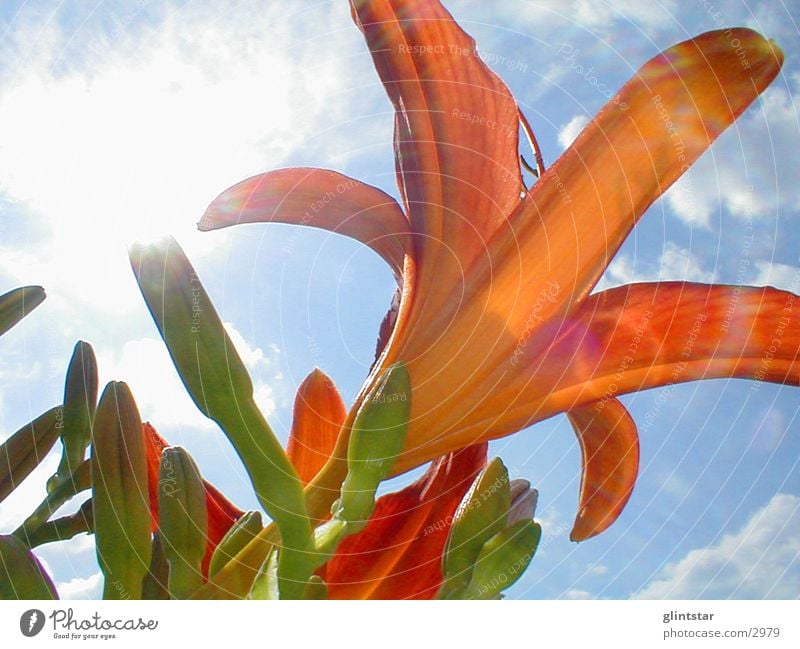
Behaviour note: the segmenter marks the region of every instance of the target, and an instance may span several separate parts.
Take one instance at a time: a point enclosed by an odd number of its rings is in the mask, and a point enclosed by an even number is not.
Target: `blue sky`
[[[64,2],[3,2],[0,14],[0,292],[25,284],[43,284],[49,297],[37,311],[0,341],[0,439],[60,400],[64,374],[74,341],[87,339],[97,350],[102,378],[128,381],[143,413],[170,441],[188,447],[206,476],[243,507],[256,507],[245,476],[226,440],[186,398],[132,278],[125,246],[170,232],[184,246],[229,327],[256,382],[258,400],[278,434],[286,439],[295,387],[316,364],[333,378],[349,403],[372,362],[376,333],[394,289],[389,270],[371,251],[343,237],[285,226],[245,226],[225,232],[198,233],[194,225],[213,196],[246,176],[277,167],[298,165],[334,168],[396,194],[391,144],[392,112],[344,1],[276,3],[250,2]],[[723,26],[750,25],[778,42],[786,54],[786,66],[769,90],[646,215],[601,281],[603,287],[640,280],[681,279],[779,286],[800,293],[800,157],[800,120],[796,108],[800,87],[798,7],[781,3],[510,0],[504,3],[446,2],[492,68],[508,83],[534,128],[549,164],[635,69],[660,50],[695,34]],[[642,472],[627,510],[608,532],[579,546],[568,541],[579,485],[579,449],[566,419],[560,416],[492,445],[514,474],[539,487],[544,540],[533,566],[508,595],[521,598],[652,597],[763,598],[800,596],[800,410],[797,389],[720,379],[623,397],[641,430]],[[95,596],[100,584],[91,539],[85,538],[39,550],[67,597]],[[55,455],[0,507],[0,533],[13,529],[42,495],[44,479],[57,463]]]

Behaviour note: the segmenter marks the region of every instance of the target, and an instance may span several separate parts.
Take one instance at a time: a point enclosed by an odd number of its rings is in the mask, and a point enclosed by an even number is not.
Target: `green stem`
[[[281,597],[285,599],[296,599],[301,597],[306,583],[314,570],[312,528],[307,514],[303,488],[289,459],[255,403],[250,400],[242,404],[241,419],[231,418],[224,427],[237,451],[243,448],[251,449],[247,454],[239,453],[253,484],[259,502],[278,527],[281,537],[278,571]],[[280,494],[280,502],[270,499],[268,494]]]
[[[90,466],[89,461],[83,461],[73,475],[57,485],[53,491],[47,495],[44,499],[28,517],[13,533],[18,538],[32,547],[28,541],[28,537],[35,534],[38,528],[42,526],[58,509],[79,493],[91,487]]]

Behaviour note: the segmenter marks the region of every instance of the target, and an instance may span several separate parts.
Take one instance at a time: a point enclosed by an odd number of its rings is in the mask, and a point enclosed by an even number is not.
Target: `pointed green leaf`
[[[127,385],[121,382],[110,382],[104,390],[97,409],[92,436],[91,470],[97,557],[105,578],[104,599],[141,599],[142,578],[148,573],[151,556],[151,541],[147,467],[141,419],[135,402]]]
[[[60,407],[50,409],[9,437],[0,447],[0,502],[6,498],[38,465],[53,447],[59,435],[62,418],[62,409]]]
[[[0,296],[0,335],[4,334],[40,304],[43,302],[46,296],[43,288],[39,286],[28,286],[15,289]]]
[[[52,581],[34,554],[18,539],[11,535],[0,535],[0,600],[58,600],[58,594]]]

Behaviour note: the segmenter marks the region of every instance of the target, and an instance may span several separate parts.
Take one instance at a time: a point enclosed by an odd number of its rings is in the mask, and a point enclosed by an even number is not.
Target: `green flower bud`
[[[0,447],[0,502],[6,498],[38,465],[53,447],[59,435],[62,415],[61,407],[51,409],[44,413],[9,437]]]
[[[98,373],[96,359],[91,345],[80,340],[75,347],[68,367],[65,385],[61,439],[63,446],[63,453],[56,474],[48,483],[48,491],[52,491],[58,483],[68,480],[83,460],[90,440],[92,422],[95,414],[98,392]]]
[[[157,532],[153,537],[151,560],[149,570],[143,581],[142,594],[142,599],[151,600],[169,600],[170,598],[168,587],[169,571],[169,567],[161,540],[160,536]]]
[[[381,481],[387,477],[404,446],[411,406],[411,390],[409,374],[404,364],[398,362],[387,369],[372,392],[366,397],[356,416],[348,445],[348,473],[342,487],[337,517],[355,525],[349,533],[365,525],[374,508],[376,491]]]
[[[278,577],[279,555],[279,548],[273,547],[262,564],[254,580],[249,594],[247,599],[260,600],[276,600],[280,598],[279,581]]]
[[[249,511],[239,518],[222,538],[213,553],[209,565],[209,577],[212,577],[230,561],[253,539],[263,530],[263,523],[261,513],[257,511]]]
[[[323,600],[327,599],[328,589],[324,581],[317,575],[312,575],[305,587],[303,599],[310,600]]]
[[[164,449],[161,459],[158,490],[159,508],[159,532],[169,567],[169,591],[174,598],[182,598],[201,586],[203,582],[201,567],[207,544],[207,512],[204,487],[200,473],[194,461],[185,449],[176,446]]]
[[[96,543],[98,560],[105,577],[104,599],[137,599],[141,597],[142,579],[147,572],[151,557],[150,511],[149,502],[147,468],[141,419],[135,402],[127,385],[121,382],[110,382],[104,390],[97,409],[92,437],[91,471]]]
[[[52,581],[38,560],[28,547],[13,535],[0,535],[0,600],[58,600],[58,594]]]
[[[280,443],[253,399],[253,386],[248,373],[196,273],[177,242],[170,237],[149,245],[134,245],[130,251],[130,258],[139,286],[179,374],[192,399],[201,411],[220,425],[244,464],[260,503],[280,529],[282,541],[281,563],[282,597],[301,597],[303,585],[310,575],[311,524],[307,516],[303,485]]]
[[[0,335],[4,334],[35,308],[44,301],[46,296],[43,288],[39,286],[28,286],[15,289],[0,296]]]
[[[521,520],[491,537],[481,549],[469,583],[462,597],[468,599],[497,599],[501,592],[509,588],[520,578],[531,562],[541,537],[541,527],[530,520]]]
[[[491,537],[500,532],[506,527],[511,500],[507,469],[499,458],[494,458],[476,479],[455,514],[443,558],[443,571],[445,582],[440,596],[446,599],[465,588],[469,582],[473,568],[484,545]]]

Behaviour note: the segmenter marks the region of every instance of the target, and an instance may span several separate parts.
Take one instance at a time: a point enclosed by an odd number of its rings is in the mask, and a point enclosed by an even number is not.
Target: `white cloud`
[[[755,513],[739,532],[725,535],[716,545],[690,551],[683,559],[665,566],[654,580],[632,597],[641,599],[681,599],[714,598],[760,599],[764,598],[793,599],[800,597],[800,497],[787,494],[776,494],[767,505]]]
[[[604,565],[600,564],[596,564],[588,568],[587,572],[591,575],[600,576],[604,575],[608,573],[608,567]]]
[[[796,154],[800,141],[799,117],[796,108],[800,97],[791,94],[781,87],[775,87],[767,90],[745,116],[736,122],[666,194],[667,200],[680,219],[689,225],[710,228],[715,216],[722,207],[739,219],[769,219],[781,213],[790,213],[800,209],[800,185],[795,181],[800,174],[800,160]]]
[[[682,280],[700,282],[709,282],[713,280],[713,273],[704,268],[699,257],[690,250],[682,247],[671,241],[667,241],[657,262],[652,262],[645,258],[633,258],[626,254],[619,255],[612,261],[597,288],[599,290],[622,284],[650,281]]]
[[[45,486],[46,479],[55,472],[59,460],[60,446],[57,445],[56,450],[52,451],[32,473],[0,504],[0,533],[10,533],[20,525],[24,520],[40,503],[46,495]]]
[[[209,430],[215,429],[215,425],[197,409],[180,380],[162,339],[145,338],[126,342],[118,350],[98,350],[98,365],[101,375],[101,386],[110,380],[125,381],[131,389],[143,420],[150,421],[157,427],[179,425]]]
[[[589,118],[585,115],[576,115],[566,124],[559,130],[558,137],[558,141],[563,148],[565,149],[570,146],[578,135],[589,122]]]
[[[301,144],[325,139],[317,134],[346,115],[346,103],[332,97],[346,86],[351,61],[342,56],[321,56],[323,52],[339,51],[344,39],[357,38],[355,31],[334,30],[314,40],[301,19],[289,17],[279,5],[236,5],[235,11],[192,2],[184,7],[170,4],[158,21],[139,28],[124,24],[108,33],[86,27],[79,37],[87,40],[80,57],[71,58],[69,66],[58,65],[75,35],[54,27],[44,30],[17,20],[4,42],[0,86],[0,122],[7,126],[0,133],[0,194],[32,217],[28,241],[5,242],[6,268],[22,281],[41,283],[54,296],[115,313],[140,307],[125,250],[131,242],[173,232],[193,257],[219,245],[221,238],[195,233],[195,224],[210,200],[232,182],[279,164]],[[328,24],[345,11],[332,6],[314,9],[320,25]]]
[[[580,26],[592,31],[604,31],[621,23],[630,23],[647,32],[659,32],[675,23],[671,19],[675,12],[676,3],[672,0],[662,0],[652,3],[644,3],[639,0],[537,0],[519,3],[503,3],[506,12],[512,15],[516,22],[523,21],[540,29],[545,25],[563,23]],[[496,12],[500,9],[492,7],[492,11]]]
[[[564,595],[565,599],[572,600],[588,600],[593,598],[592,594],[587,591],[578,589],[573,589],[568,591]]]
[[[797,293],[800,288],[800,269],[789,265],[766,261],[756,261],[755,266],[758,273],[754,283],[756,285],[770,285]]]
[[[61,599],[68,600],[89,600],[100,599],[102,596],[103,578],[101,573],[98,572],[87,578],[76,577],[66,582],[60,582],[55,585]]]
[[[679,246],[672,242],[667,242],[662,253],[658,274],[658,280],[675,280],[702,281],[707,282],[712,280],[712,274],[704,270],[699,259],[688,249]]]
[[[193,427],[213,431],[217,426],[199,411],[189,396],[179,377],[163,341],[155,338],[143,338],[125,342],[119,352],[107,349],[98,352],[98,364],[101,374],[101,386],[111,379],[125,381],[131,389],[143,420],[150,420],[156,427],[179,426]],[[251,346],[231,323],[224,323],[225,328],[244,363],[253,378],[255,399],[266,417],[275,411],[274,384],[282,379],[276,367],[279,349],[271,344],[266,352],[258,346]]]

